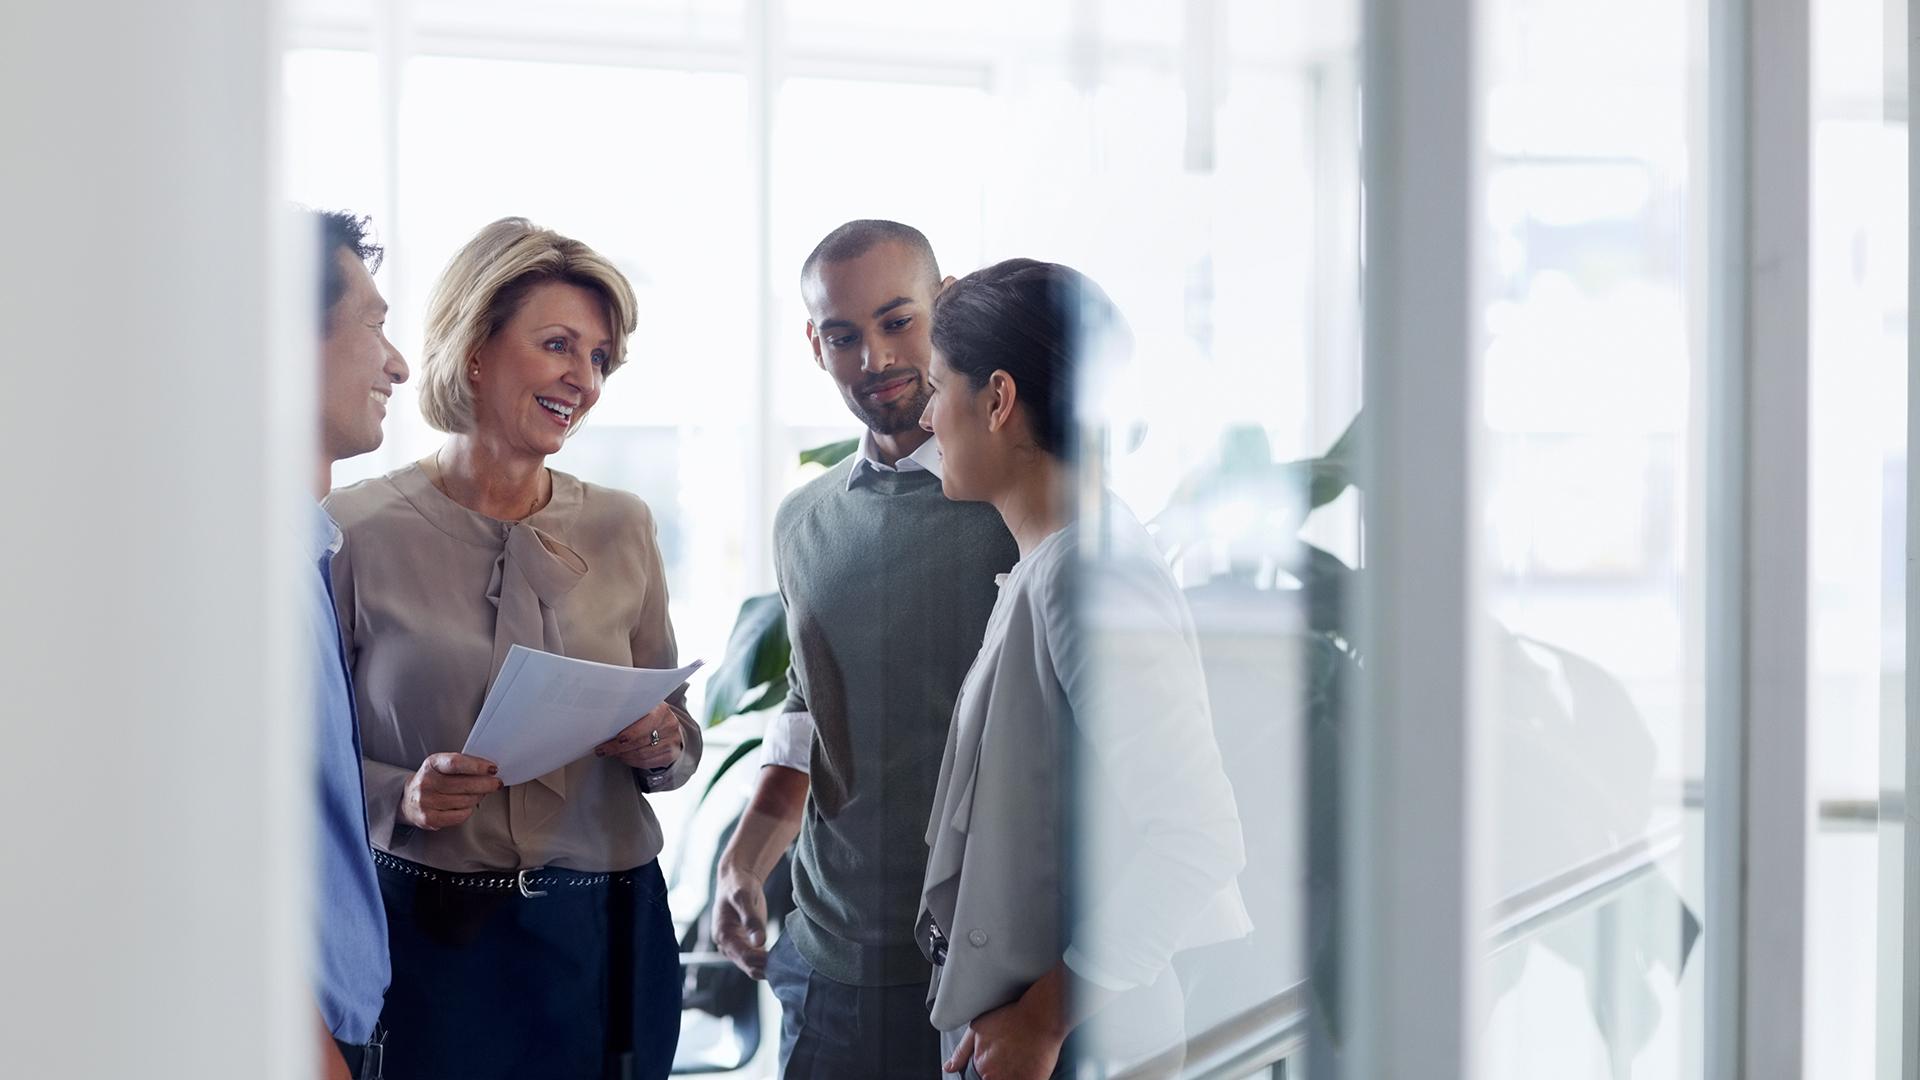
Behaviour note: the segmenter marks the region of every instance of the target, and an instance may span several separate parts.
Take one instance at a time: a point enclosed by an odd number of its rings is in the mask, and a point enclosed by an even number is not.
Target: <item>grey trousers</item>
[[[779,1076],[784,1080],[895,1080],[925,1080],[942,1075],[940,1035],[928,1020],[926,984],[868,987],[839,983],[816,972],[788,939],[783,937],[769,952],[765,977],[782,1008]]]

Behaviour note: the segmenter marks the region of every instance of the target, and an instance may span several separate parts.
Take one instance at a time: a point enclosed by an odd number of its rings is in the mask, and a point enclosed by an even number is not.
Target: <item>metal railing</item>
[[[1188,1038],[1183,1077],[1240,1078],[1289,1059],[1306,1047],[1310,989],[1304,981],[1289,987],[1279,994]],[[1153,1073],[1138,1069],[1119,1072],[1114,1080],[1142,1080]]]
[[[1488,931],[1489,950],[1496,953],[1605,902],[1652,872],[1679,849],[1684,839],[1684,824],[1676,820],[1629,844],[1625,844],[1507,897],[1494,908]],[[1306,1047],[1310,988],[1303,981],[1260,1003],[1188,1038],[1185,1076],[1213,1080],[1238,1080],[1286,1061]],[[1876,798],[1834,798],[1818,802],[1817,825],[1824,832],[1845,832],[1876,828],[1882,823],[1903,821],[1906,810],[1902,793],[1888,790]],[[1682,805],[1691,812],[1704,809],[1704,786],[1697,778],[1683,784]],[[1119,1077],[1137,1080],[1136,1074],[1123,1072]]]

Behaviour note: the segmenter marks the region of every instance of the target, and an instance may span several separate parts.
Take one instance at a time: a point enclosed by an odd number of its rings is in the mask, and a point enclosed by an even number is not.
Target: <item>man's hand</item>
[[[408,781],[400,804],[400,814],[405,823],[416,828],[434,831],[459,825],[468,820],[483,799],[501,788],[497,766],[486,759],[448,752],[430,755]]]
[[[612,757],[631,768],[653,770],[669,768],[677,762],[684,749],[684,733],[677,713],[664,702],[593,750],[596,757]]]
[[[763,766],[756,789],[717,865],[712,930],[716,947],[746,974],[756,979],[765,978],[767,930],[766,881],[799,832],[809,787],[808,774],[782,766]]]
[[[747,873],[723,869],[716,879],[716,895],[713,907],[712,936],[719,951],[753,979],[764,979],[767,958],[766,933],[767,909],[763,882]]]

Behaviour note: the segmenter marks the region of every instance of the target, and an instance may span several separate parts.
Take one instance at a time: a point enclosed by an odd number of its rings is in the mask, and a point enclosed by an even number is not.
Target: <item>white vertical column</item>
[[[1345,827],[1351,839],[1344,866],[1343,995],[1345,1075],[1353,1077],[1474,1077],[1474,1037],[1481,1009],[1478,973],[1484,915],[1480,858],[1481,743],[1472,714],[1480,652],[1472,606],[1479,599],[1478,395],[1480,158],[1477,0],[1366,0],[1363,10],[1364,319],[1367,527],[1363,622],[1367,675],[1361,702],[1348,722]]]
[[[1758,1080],[1803,1076],[1807,853],[1812,821],[1806,770],[1808,691],[1808,412],[1811,76],[1809,0],[1716,0],[1710,18],[1711,180],[1716,211],[1710,226],[1710,441],[1707,804],[1707,1073],[1714,1080]]]
[[[748,437],[752,455],[746,496],[751,500],[744,518],[743,553],[750,593],[773,589],[771,552],[773,508],[785,470],[772,459],[777,419],[774,407],[775,365],[778,315],[772,276],[772,148],[775,110],[781,78],[784,31],[784,0],[749,0],[745,8],[750,188],[753,247],[751,267],[755,284],[755,405]]]
[[[1908,132],[1908,357],[1906,584],[1904,790],[1903,794],[1904,890],[1901,969],[1905,1006],[1901,1011],[1901,1058],[1899,1074],[1905,1080],[1920,1080],[1920,1004],[1912,1000],[1920,994],[1920,881],[1920,695],[1913,680],[1920,675],[1920,573],[1915,573],[1916,537],[1920,537],[1920,471],[1914,468],[1915,448],[1920,446],[1920,376],[1920,336],[1913,331],[1913,313],[1920,308],[1920,231],[1920,216],[1914,213],[1913,185],[1920,180],[1920,140],[1912,135],[1916,116],[1916,60],[1920,60],[1920,38],[1913,33],[1920,23],[1920,0],[1904,0],[1905,19],[1897,21],[1906,52],[1905,118]],[[1888,18],[1889,30],[1897,23]]]
[[[1876,1037],[1875,1076],[1881,1080],[1920,1080],[1920,937],[1916,937],[1916,913],[1920,911],[1920,827],[1920,807],[1915,798],[1920,792],[1920,697],[1912,688],[1920,659],[1920,604],[1915,603],[1914,537],[1920,534],[1920,502],[1913,493],[1920,479],[1909,464],[1907,475],[1904,667],[1905,707],[1883,725],[1880,747],[1881,805],[1878,825],[1880,898],[1877,922]],[[1920,45],[1909,31],[1916,0],[1883,0],[1884,123],[1911,132],[1913,112],[1912,60]],[[1909,364],[1906,442],[1910,462],[1920,415],[1920,382],[1911,375],[1920,347],[1912,334],[1910,313],[1907,337]],[[1915,229],[1911,193],[1920,151],[1909,137],[1907,226],[1909,231],[1908,311],[1914,311],[1916,257],[1912,244]]]
[[[412,291],[418,265],[447,257],[447,252],[424,253],[418,261],[401,195],[402,134],[409,66],[416,50],[416,5],[413,0],[381,0],[373,6],[367,37],[375,68],[377,114],[375,118],[380,181],[378,202],[371,206],[320,207],[370,214],[374,236],[385,248],[377,284],[390,305],[389,334],[416,368],[421,359],[413,346],[423,338],[426,294]],[[438,448],[441,435],[423,423],[417,410],[417,383],[403,388],[398,397],[407,404],[394,409],[381,446],[363,461],[340,471],[334,483],[346,483],[356,475],[370,475],[414,461]]]
[[[312,484],[311,356],[282,347],[289,302],[312,300],[281,277],[275,246],[285,240],[270,152],[280,91],[277,5],[240,0],[155,5],[144,0],[10,0],[0,20],[0,145],[5,145],[6,248],[0,259],[0,354],[7,358],[6,452],[0,459],[7,522],[0,532],[0,706],[8,776],[0,788],[6,881],[0,890],[0,1071],[11,1077],[277,1077],[309,1074],[314,1030],[302,966],[311,719],[298,675],[292,573],[299,564],[296,501]]]
[[[424,321],[415,313],[424,309],[425,296],[415,302],[408,279],[411,269],[411,252],[402,240],[403,216],[401,204],[402,130],[407,69],[414,50],[414,5],[412,0],[383,0],[377,7],[372,30],[372,50],[376,67],[382,203],[374,219],[375,233],[388,239],[383,264],[382,291],[392,310],[409,322]],[[394,466],[413,460],[415,447],[385,447]],[[365,208],[350,208],[365,213]]]

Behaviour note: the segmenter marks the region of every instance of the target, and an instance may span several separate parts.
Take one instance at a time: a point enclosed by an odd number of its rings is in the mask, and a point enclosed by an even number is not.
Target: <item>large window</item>
[[[0,971],[13,1073],[123,1075],[204,1069],[204,1030],[227,1024],[233,1072],[273,1076],[311,1051],[311,736],[298,601],[319,599],[288,494],[311,483],[312,335],[312,252],[274,206],[283,199],[374,215],[393,340],[419,366],[426,295],[448,256],[491,219],[522,214],[586,240],[625,268],[641,300],[631,360],[556,465],[646,499],[657,513],[682,653],[719,661],[741,606],[769,613],[775,507],[819,468],[797,453],[859,432],[803,340],[798,265],[826,229],[860,215],[921,225],[953,274],[1019,254],[1072,263],[1105,287],[1132,327],[1130,361],[1100,368],[1077,397],[1081,544],[1054,549],[1097,577],[1126,507],[1158,545],[1151,620],[1096,584],[1075,595],[1085,667],[1118,721],[1020,792],[1082,794],[1084,773],[1177,715],[1183,750],[1217,743],[1249,857],[1238,877],[1251,935],[1178,952],[1178,991],[1152,1019],[1183,1019],[1189,1074],[1365,1077],[1889,1080],[1920,1075],[1919,698],[1912,694],[1913,410],[1911,0],[282,0],[10,1],[0,84],[16,257],[1,289],[24,358],[76,325],[105,340],[79,440],[45,407],[21,414],[9,596],[36,621],[5,653],[12,810],[19,864],[41,872],[8,892]],[[744,1080],[772,1075],[779,1006],[698,936],[716,850],[746,803],[764,711],[710,727],[703,774],[656,802],[690,994],[677,1067]],[[1120,785],[1064,838],[1075,869],[1126,867],[1130,827],[1177,794],[1178,764]],[[419,459],[437,444],[408,385],[394,398],[385,445],[331,477],[347,485]],[[1204,736],[1186,690],[1155,706],[1138,675],[1170,657],[1210,703]],[[1163,860],[1165,882],[1230,861],[1218,827]],[[134,748],[75,767],[74,730],[130,735]],[[73,799],[80,775],[106,776],[106,802]],[[1227,821],[1209,755],[1207,824]]]
[[[538,6],[420,0],[397,5],[293,3],[283,170],[293,199],[375,214],[396,343],[417,366],[426,293],[450,254],[488,220],[518,214],[588,241],[624,268],[641,300],[629,364],[556,464],[589,480],[637,492],[657,511],[683,655],[719,660],[740,601],[771,589],[770,526],[779,499],[814,473],[798,452],[859,433],[839,393],[810,357],[797,272],[819,237],[852,217],[896,218],[924,229],[951,275],[1019,254],[1074,264],[1111,293],[1134,332],[1134,361],[1084,402],[1100,477],[1153,531],[1200,623],[1215,721],[1247,826],[1252,944],[1183,960],[1192,1032],[1278,1001],[1351,942],[1308,918],[1312,852],[1336,833],[1321,743],[1338,714],[1326,687],[1353,674],[1357,614],[1326,588],[1360,590],[1367,505],[1347,428],[1361,413],[1361,5],[1259,0],[994,0],[968,5],[842,0],[575,0]],[[1724,468],[1710,447],[1709,288],[1725,270],[1710,250],[1708,6],[1704,1],[1483,0],[1475,238],[1486,280],[1476,312],[1477,468],[1463,478],[1485,575],[1468,601],[1488,664],[1470,719],[1489,752],[1481,868],[1492,945],[1476,960],[1485,1001],[1473,1051],[1488,1077],[1697,1077],[1707,1055],[1706,956],[1743,945],[1708,926],[1709,628],[1709,497]],[[1808,1069],[1862,1078],[1898,1059],[1904,854],[1890,815],[1905,769],[1906,262],[1904,90],[1880,3],[1815,0],[1808,774],[1820,811],[1808,855]],[[338,468],[337,484],[392,470],[437,445],[403,387],[382,450]],[[757,731],[751,718],[714,733],[721,751]],[[688,809],[661,800],[671,837]],[[1470,275],[1446,253],[1428,272]]]
[[[582,239],[614,258],[637,287],[641,310],[628,364],[555,464],[589,480],[638,492],[657,511],[683,656],[718,660],[740,600],[772,586],[768,536],[777,500],[808,475],[796,452],[858,433],[843,400],[809,355],[797,275],[803,259],[826,231],[853,217],[893,217],[925,230],[948,274],[1022,254],[1082,268],[1116,299],[1136,336],[1135,362],[1087,411],[1110,435],[1105,480],[1154,529],[1203,625],[1215,722],[1247,824],[1251,858],[1243,886],[1257,930],[1261,977],[1246,979],[1245,953],[1221,949],[1183,959],[1193,1032],[1268,1002],[1303,979],[1306,706],[1297,620],[1302,584],[1284,568],[1301,536],[1356,560],[1355,495],[1308,518],[1290,482],[1258,482],[1197,502],[1192,492],[1258,457],[1263,469],[1326,451],[1358,411],[1358,189],[1356,5],[1068,3],[977,6],[799,2],[765,6],[569,3],[539,9],[421,2],[374,14],[334,8],[299,12],[288,69],[289,189],[304,202],[372,211],[390,254],[378,280],[394,305],[394,341],[418,365],[426,295],[450,254],[488,220],[518,214]],[[429,452],[438,441],[402,388],[381,451],[338,468],[336,484],[379,474]],[[708,761],[756,729],[749,720],[715,730]],[[676,848],[691,799],[657,804]],[[683,888],[673,902],[683,920],[706,898]]]

